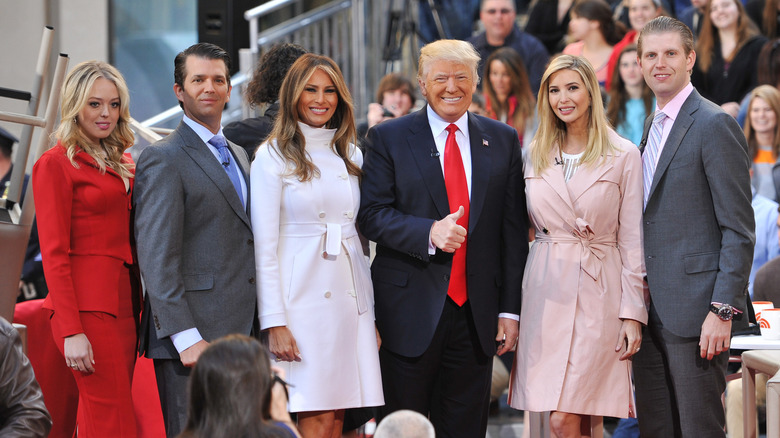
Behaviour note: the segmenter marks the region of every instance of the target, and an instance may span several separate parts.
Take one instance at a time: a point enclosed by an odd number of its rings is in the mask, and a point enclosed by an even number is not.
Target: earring
[[[74,116],[73,121],[74,124],[77,124],[77,117]]]

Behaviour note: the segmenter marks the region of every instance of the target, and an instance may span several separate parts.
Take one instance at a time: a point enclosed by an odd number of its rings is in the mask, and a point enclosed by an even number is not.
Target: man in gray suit
[[[221,116],[225,103],[230,99],[229,54],[215,45],[199,43],[178,54],[175,60],[174,90],[185,114],[181,123],[169,136],[145,149],[138,160],[134,196],[136,237],[139,262],[147,293],[147,303],[142,324],[141,351],[154,360],[167,437],[176,436],[185,425],[187,400],[186,389],[190,370],[210,341],[230,333],[250,334],[255,316],[256,301],[253,238],[246,206],[248,198],[248,159],[243,148],[225,141],[222,135]]]
[[[656,96],[657,110],[653,120],[648,120],[642,142],[645,189],[645,208],[643,220],[645,259],[649,292],[649,322],[643,333],[642,350],[633,356],[639,425],[641,437],[724,437],[725,422],[721,396],[725,388],[725,374],[732,328],[746,327],[745,309],[747,284],[753,255],[754,229],[746,140],[735,120],[711,102],[701,97],[690,83],[690,72],[696,59],[691,32],[682,22],[669,17],[659,17],[648,23],[640,33],[637,56],[646,81]]]

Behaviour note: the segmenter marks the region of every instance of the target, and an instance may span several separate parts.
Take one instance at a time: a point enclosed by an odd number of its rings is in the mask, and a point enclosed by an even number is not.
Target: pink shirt
[[[563,50],[562,53],[564,54],[578,56],[583,57],[584,47],[584,41],[579,41],[568,44]],[[596,75],[597,80],[601,86],[605,86],[607,78],[608,68],[607,69],[608,62],[600,66],[592,65]]]

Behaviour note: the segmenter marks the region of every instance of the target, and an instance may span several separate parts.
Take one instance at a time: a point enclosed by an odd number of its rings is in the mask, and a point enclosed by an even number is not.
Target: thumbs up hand
[[[446,252],[452,253],[459,248],[466,238],[467,230],[462,226],[457,224],[457,221],[463,216],[465,211],[463,206],[459,206],[459,210],[434,223],[431,232],[431,240],[435,246]]]

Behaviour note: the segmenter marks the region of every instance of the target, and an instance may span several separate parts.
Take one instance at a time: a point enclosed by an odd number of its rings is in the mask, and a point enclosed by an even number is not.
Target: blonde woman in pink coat
[[[539,129],[531,146],[530,159],[525,168],[526,194],[530,219],[536,235],[525,270],[520,331],[509,402],[513,408],[535,412],[551,411],[551,427],[556,437],[579,437],[590,430],[590,415],[628,418],[633,408],[629,358],[640,348],[641,326],[648,321],[643,296],[643,258],[641,236],[642,199],[643,195],[641,155],[636,146],[617,135],[607,122],[594,69],[584,58],[563,54],[552,60],[543,76],[538,98]]]

